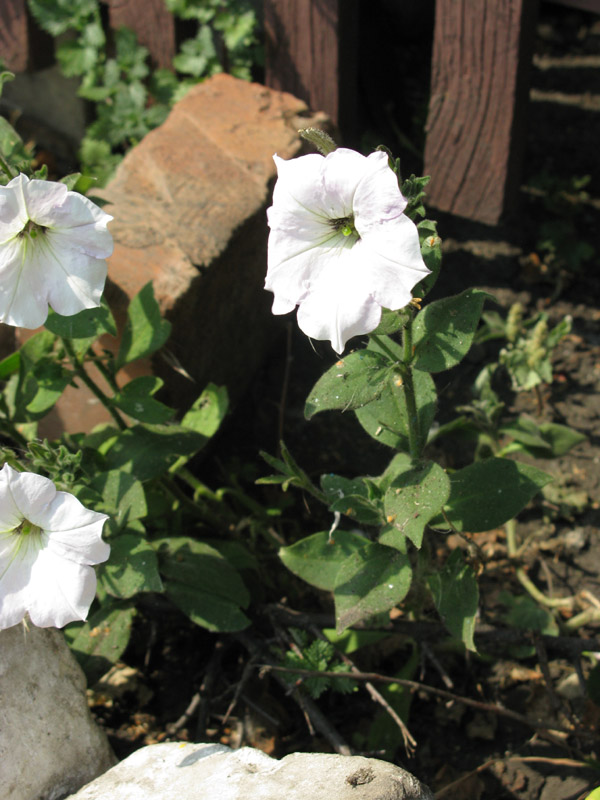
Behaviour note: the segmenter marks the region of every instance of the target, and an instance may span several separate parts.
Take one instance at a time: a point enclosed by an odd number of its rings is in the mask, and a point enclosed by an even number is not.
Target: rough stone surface
[[[196,386],[159,361],[159,371],[171,387],[173,397],[193,399],[208,381],[227,385],[232,395],[240,394],[262,360],[276,330],[270,310],[272,296],[264,290],[268,230],[265,216],[276,174],[273,153],[288,159],[298,154],[303,146],[297,128],[324,123],[323,117],[308,117],[305,104],[292,96],[221,74],[193,88],[173,109],[165,123],[150,134],[126,156],[103,195],[110,202],[104,209],[115,218],[110,228],[115,240],[115,252],[108,264],[111,283],[106,295],[117,316],[122,318],[125,304],[151,279],[162,310],[174,325],[167,348],[196,382]]]
[[[116,762],[104,733],[95,724],[88,709],[85,692],[86,684],[84,675],[68,648],[60,631],[18,625],[0,632],[0,795],[3,800],[60,800],[112,766]]]
[[[433,800],[432,793],[411,774],[392,764],[374,759],[326,754],[295,753],[278,761],[255,749],[245,748],[235,751],[219,744],[164,743],[141,748],[115,767],[72,796],[69,800],[187,800]]]
[[[266,354],[280,323],[270,312],[272,295],[264,290],[268,231],[266,215],[276,174],[273,153],[291,159],[305,148],[297,129],[310,126],[331,127],[324,114],[309,115],[306,105],[292,95],[220,74],[191,89],[173,108],[167,120],[128,153],[106,189],[95,192],[108,202],[104,209],[115,218],[109,228],[115,240],[115,251],[109,262],[109,282],[105,294],[119,325],[123,324],[128,301],[151,280],[162,311],[174,326],[166,348],[168,359],[156,358],[154,368],[166,382],[167,397],[162,399],[179,409],[188,407],[209,381],[227,386],[232,398],[240,397]],[[63,430],[78,433],[110,418],[87,389],[67,387],[50,420],[41,421],[40,436],[56,437]],[[115,350],[118,344],[108,336],[101,344]],[[17,330],[17,346],[22,343],[29,333]]]

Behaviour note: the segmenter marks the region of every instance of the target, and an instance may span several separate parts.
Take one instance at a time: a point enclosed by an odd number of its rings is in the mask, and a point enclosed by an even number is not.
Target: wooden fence
[[[429,202],[436,208],[494,225],[516,201],[525,139],[525,118],[533,40],[540,0],[436,0],[431,87],[425,153],[425,173],[434,175],[429,192]],[[265,81],[268,86],[290,92],[306,101],[313,110],[325,110],[342,130],[353,131],[356,124],[357,75],[355,54],[360,33],[358,22],[359,0],[263,0],[266,60]],[[148,47],[154,66],[169,67],[177,47],[175,21],[161,0],[103,0],[111,29],[125,25],[136,32],[140,43]],[[27,0],[0,0],[0,55],[6,67],[16,72],[42,68],[53,62],[53,40],[36,26],[27,12]],[[558,2],[600,14],[600,0],[552,0]]]

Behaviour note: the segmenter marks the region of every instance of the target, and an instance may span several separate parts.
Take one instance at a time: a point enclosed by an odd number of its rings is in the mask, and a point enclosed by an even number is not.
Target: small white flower
[[[16,471],[6,463],[0,473],[0,630],[20,623],[28,612],[33,624],[42,627],[61,627],[72,621],[85,619],[95,595],[96,577],[92,565],[108,560],[110,548],[101,538],[102,528],[108,516],[85,508],[74,495],[56,489],[52,481],[40,475]]]
[[[0,322],[27,328],[37,328],[46,321],[49,305],[59,314],[69,316],[88,308],[99,306],[107,272],[106,258],[111,255],[113,247],[112,237],[106,226],[112,218],[86,197],[69,190],[61,183],[29,179],[22,173],[0,189]]]
[[[366,157],[350,149],[339,148],[325,157],[314,154],[287,161],[274,157],[278,171],[272,206],[267,212],[270,229],[266,288],[274,293],[273,314],[284,314],[298,306],[298,325],[308,336],[321,340],[330,340],[335,351],[341,354],[348,338],[373,331],[380,322],[382,307],[398,310],[410,302],[412,288],[429,273],[422,259],[417,228],[403,212],[407,204],[398,187],[397,178],[388,165],[388,155],[377,151]]]

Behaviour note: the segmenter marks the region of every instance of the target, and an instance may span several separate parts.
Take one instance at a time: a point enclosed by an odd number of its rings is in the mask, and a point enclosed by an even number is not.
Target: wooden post
[[[534,31],[537,14],[537,0],[495,0],[489,3],[478,0],[437,0],[431,87],[425,156],[425,173],[433,176],[428,191],[430,204],[441,210],[493,225],[516,203],[526,131],[525,122]]]
[[[109,13],[110,27],[114,29],[125,26],[136,33],[140,44],[148,48],[151,60],[155,67],[172,68],[172,60],[176,52],[175,31],[175,23],[172,15],[167,9],[163,0],[103,0],[109,7]]]
[[[38,69],[49,66],[53,60],[54,46],[52,38],[38,27],[28,14],[26,0],[0,0],[0,59],[3,63],[5,69],[16,73],[23,72],[28,69]]]
[[[289,92],[306,102],[313,111],[325,111],[346,135],[351,137],[355,130],[357,81],[356,68],[356,40],[358,24],[358,0],[264,0],[265,51],[265,83],[271,88]]]

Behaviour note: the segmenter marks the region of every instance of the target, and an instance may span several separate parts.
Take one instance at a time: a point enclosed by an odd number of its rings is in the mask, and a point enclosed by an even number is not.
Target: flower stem
[[[374,334],[370,334],[369,337],[377,346],[380,350],[388,356],[394,363],[398,363],[398,356],[388,347],[380,336]]]
[[[0,157],[0,168],[8,177],[11,181],[15,176],[12,173],[11,169],[10,168],[5,160],[1,155]]]
[[[125,430],[128,426],[118,412],[111,403],[110,399],[96,384],[89,376],[75,352],[71,342],[67,339],[60,337],[61,341],[77,375],[81,380],[100,401],[105,407],[114,420],[120,430]]]
[[[412,350],[412,317],[403,329],[403,363],[401,371],[403,383],[403,389],[406,406],[408,414],[408,429],[409,449],[410,455],[413,461],[418,460],[421,454],[420,438],[419,433],[419,420],[416,401],[413,379],[413,373],[410,364],[413,355]]]

